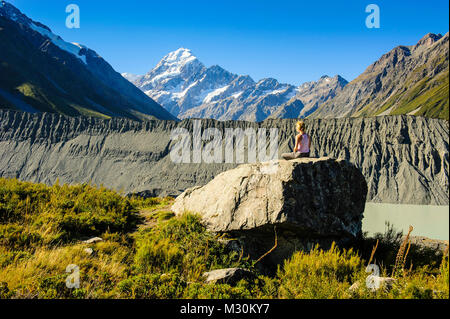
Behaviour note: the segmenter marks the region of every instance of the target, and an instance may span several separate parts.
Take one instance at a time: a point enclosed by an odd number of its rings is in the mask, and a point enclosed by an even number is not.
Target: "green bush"
[[[201,283],[192,283],[186,287],[184,294],[184,298],[193,299],[271,299],[278,298],[278,294],[279,282],[278,278],[271,278],[264,276],[260,276],[253,280],[242,280],[237,283],[236,286],[231,286],[227,284],[223,284],[211,283],[207,284]]]
[[[9,290],[8,283],[4,282],[0,282],[0,299],[8,299],[12,296],[12,292]]]
[[[300,298],[313,299],[336,298],[343,298],[349,295],[347,291],[351,283],[354,274],[361,269],[362,263],[360,258],[352,249],[340,251],[334,243],[331,248],[326,251],[321,249],[317,246],[308,253],[304,252],[296,252],[289,260],[284,263],[284,267],[277,272],[280,279],[280,289],[279,293],[281,298]]]
[[[191,281],[200,280],[203,273],[210,270],[215,269],[244,266],[248,266],[245,259],[239,258],[238,253],[233,251],[228,250],[224,244],[218,241],[216,236],[206,231],[206,228],[202,225],[200,217],[192,214],[185,214],[185,215],[162,222],[151,229],[143,232],[138,238],[136,243],[137,249],[135,257],[135,263],[137,270],[143,273],[166,272],[177,271],[186,278]]]
[[[71,186],[57,184],[52,187],[41,184],[22,182],[12,179],[0,179],[0,222],[9,225],[0,229],[0,239],[6,245],[21,247],[40,242],[45,245],[66,243],[86,237],[99,236],[106,233],[122,233],[129,232],[136,228],[139,221],[137,205],[137,200],[132,201],[115,192],[102,187],[98,188],[87,184]],[[16,224],[27,224],[27,229]],[[16,235],[24,232],[23,236]]]
[[[438,291],[437,294],[439,298],[449,299],[449,259],[448,252],[447,250],[447,255],[444,254],[441,264],[440,268],[440,272],[437,278],[437,287]]]
[[[386,231],[383,233],[378,233],[371,237],[364,236],[359,242],[354,245],[355,249],[360,253],[362,257],[369,259],[373,248],[378,241],[377,249],[373,262],[380,262],[384,267],[387,274],[392,274],[398,252],[404,238],[402,231],[397,231],[388,221],[386,224]],[[437,271],[441,262],[442,256],[442,252],[436,249],[416,245],[412,244],[408,252],[407,258],[405,266],[408,268],[412,266],[412,269],[417,269],[424,266],[430,266]]]
[[[188,286],[185,293],[185,298],[192,299],[248,299],[252,298],[251,292],[248,288],[245,281],[240,281],[235,287],[225,284],[206,284],[194,283]]]
[[[21,249],[29,247],[34,245],[40,243],[42,239],[40,235],[36,232],[31,231],[27,230],[24,226],[13,224],[9,224],[5,225],[0,225],[0,245],[8,247],[12,249]]]
[[[177,299],[182,298],[186,284],[179,275],[175,273],[163,274],[139,275],[130,277],[120,282],[117,286],[117,293],[120,298],[145,299]]]
[[[50,195],[50,188],[42,184],[38,184],[21,182],[15,179],[6,179],[0,178],[0,223],[11,223],[24,221],[31,215],[38,213],[42,207],[42,204],[48,202]]]
[[[38,290],[38,297],[42,299],[54,299],[71,298],[73,291],[66,286],[66,282],[67,274],[58,274],[60,275],[51,276],[39,279]]]
[[[33,255],[28,252],[24,251],[6,250],[4,248],[0,247],[0,267],[5,267],[11,264],[13,264],[32,258]]]

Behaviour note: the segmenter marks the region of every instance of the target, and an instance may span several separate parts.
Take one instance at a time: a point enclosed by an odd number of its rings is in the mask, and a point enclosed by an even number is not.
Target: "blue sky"
[[[282,82],[299,85],[304,82],[315,80],[326,74],[332,76],[339,74],[350,81],[356,77],[383,54],[398,45],[412,45],[428,32],[445,34],[449,28],[449,1],[386,1],[372,0],[362,1],[238,0],[217,1],[213,0],[169,1],[135,0],[118,1],[114,0],[8,0],[34,20],[42,22],[67,41],[81,43],[95,50],[102,56],[119,72],[143,74],[152,69],[164,55],[181,47],[189,48],[207,66],[217,64],[234,73],[250,75],[255,81],[270,76]],[[365,7],[372,3],[377,4],[381,11],[381,29],[368,29],[365,25],[366,16]],[[81,12],[81,29],[69,29],[65,27],[66,5],[77,4]]]

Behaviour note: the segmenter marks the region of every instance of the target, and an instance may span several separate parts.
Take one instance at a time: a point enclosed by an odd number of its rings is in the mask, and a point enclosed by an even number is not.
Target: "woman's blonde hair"
[[[304,122],[305,121],[299,121],[296,123],[296,127],[297,131],[300,131],[305,132],[306,128],[306,126]]]

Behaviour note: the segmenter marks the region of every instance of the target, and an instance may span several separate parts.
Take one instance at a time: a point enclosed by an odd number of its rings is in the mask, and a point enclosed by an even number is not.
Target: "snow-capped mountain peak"
[[[212,118],[220,120],[239,120],[262,121],[272,114],[282,105],[287,103],[303,90],[309,90],[324,86],[323,82],[329,86],[334,78],[324,77],[317,82],[312,82],[300,88],[289,84],[279,83],[275,78],[265,78],[255,83],[250,76],[237,75],[227,71],[218,65],[205,67],[189,49],[181,48],[164,56],[154,68],[144,76],[137,76],[127,73],[121,74],[152,98],[162,105],[170,112],[179,118]],[[303,103],[297,103],[299,108]]]
[[[183,67],[191,63],[195,62],[199,63],[197,57],[192,54],[191,50],[183,48],[177,50],[170,53],[163,58],[158,64],[154,70],[161,71],[169,71],[166,73],[181,73]]]
[[[260,120],[271,113],[275,108],[291,99],[295,94],[295,87],[287,84],[281,84],[276,80],[271,78],[263,79],[256,83],[248,76],[240,76],[227,71],[218,65],[205,67],[189,49],[181,48],[164,56],[150,72],[143,76],[137,76],[125,73],[121,75],[132,82],[149,96],[156,100],[172,113],[181,118],[194,117],[206,117],[220,119],[237,119]]]
[[[178,86],[179,84],[177,79],[181,79],[186,80],[191,74],[196,73],[205,68],[204,65],[195,57],[189,49],[181,48],[168,54],[158,63],[156,67],[144,76],[140,78],[135,78],[131,81],[136,84],[145,92],[154,89],[162,90],[168,87],[172,89]],[[132,80],[128,76],[127,79]]]
[[[170,63],[185,64],[196,59],[197,59],[192,53],[192,51],[188,49],[184,48],[181,48],[177,50],[170,53],[163,58],[160,63]]]

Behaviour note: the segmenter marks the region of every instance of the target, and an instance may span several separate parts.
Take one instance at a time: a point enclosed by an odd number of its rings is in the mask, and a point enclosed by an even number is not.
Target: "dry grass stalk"
[[[406,261],[406,259],[410,250],[411,245],[411,241],[409,239],[408,243],[408,247],[404,256],[402,264],[402,269],[406,268],[405,267]]]
[[[277,237],[276,226],[274,227],[275,239],[275,243],[274,247],[267,252],[262,256],[255,262],[255,265],[268,255],[274,251],[277,247],[278,243]]]
[[[396,259],[395,265],[392,274],[392,276],[395,276],[396,272],[400,269],[399,268],[401,264],[403,266],[406,259],[405,250],[408,243],[410,243],[410,242],[409,238],[411,233],[413,230],[413,226],[410,226],[409,229],[408,234],[407,234],[399,248],[399,250],[397,254]],[[408,253],[409,251],[409,246],[408,248]]]
[[[241,245],[241,250],[240,255],[238,261],[238,263],[240,263],[242,259],[244,251],[244,249]]]
[[[379,242],[378,238],[376,243],[377,244],[373,247],[371,255],[369,260],[368,265],[370,265],[372,261],[378,246]]]

